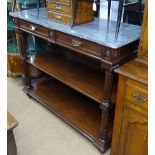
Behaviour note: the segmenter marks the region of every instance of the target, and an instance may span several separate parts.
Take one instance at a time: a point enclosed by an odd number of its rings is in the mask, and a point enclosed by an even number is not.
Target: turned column
[[[108,137],[108,136],[110,132],[109,123],[111,123],[112,120],[110,119],[112,118],[111,115],[113,113],[113,109],[114,105],[112,102],[111,96],[113,88],[113,71],[109,70],[106,70],[105,73],[105,79],[104,83],[105,81],[104,88],[104,98],[100,105],[100,107],[102,111],[101,122],[100,131],[100,135],[98,139],[96,140],[95,145],[97,145],[97,146],[102,153],[105,152],[106,149],[110,147],[111,143],[111,137]]]
[[[111,98],[113,86],[113,71],[106,70],[105,73],[105,77],[104,92],[104,99],[101,104],[100,107],[102,110],[101,124],[100,133],[100,140],[102,141],[106,141],[108,140],[109,126],[108,127],[110,120],[111,122],[110,117],[110,113],[112,109],[112,108],[114,105],[112,102]]]
[[[104,93],[104,100],[102,102],[100,108],[101,106],[102,111],[101,124],[100,133],[101,141],[105,141],[108,140],[108,126],[109,122],[110,112],[112,106],[111,97],[112,91],[113,75],[112,71],[105,71],[105,78]]]
[[[16,36],[18,44],[19,49],[19,53],[21,60],[22,69],[24,81],[25,89],[28,90],[31,86],[31,81],[29,73],[29,66],[27,62],[26,64],[26,49],[24,36],[22,32],[22,30],[21,32],[18,28],[16,31]]]

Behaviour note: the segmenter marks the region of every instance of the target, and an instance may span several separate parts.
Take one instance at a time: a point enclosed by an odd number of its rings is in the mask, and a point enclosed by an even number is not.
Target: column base
[[[105,151],[109,149],[111,146],[111,138],[107,139],[108,140],[103,140],[99,138],[100,139],[96,139],[94,142],[94,145],[97,147],[100,152],[101,153],[105,153]]]

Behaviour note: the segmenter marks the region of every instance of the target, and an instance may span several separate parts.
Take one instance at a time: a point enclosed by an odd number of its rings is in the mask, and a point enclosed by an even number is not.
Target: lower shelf
[[[45,79],[37,80],[32,82],[32,87],[29,91],[29,95],[36,99],[37,100],[53,112],[63,120],[73,127],[90,140],[92,141],[97,138],[99,137],[101,118],[101,109],[99,108],[99,104],[95,103],[91,100],[80,94],[74,90],[68,87],[56,80],[51,78],[43,78]]]

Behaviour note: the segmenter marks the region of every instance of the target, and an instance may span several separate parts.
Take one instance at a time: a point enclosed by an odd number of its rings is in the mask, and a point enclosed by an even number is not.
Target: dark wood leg
[[[115,41],[117,41],[119,31],[121,22],[121,20],[123,9],[124,0],[119,0],[118,14],[117,18],[116,29],[115,37]]]
[[[39,8],[40,4],[39,6],[40,0],[37,0],[37,19],[39,16]]]
[[[24,89],[27,95],[29,95],[28,90],[32,87],[31,82],[30,73],[29,69],[29,65],[25,60],[24,63],[24,82],[25,88]]]
[[[46,0],[44,0],[44,4],[43,7],[46,7]]]
[[[74,10],[73,15],[73,19],[71,27],[72,29],[75,24],[77,14],[78,8],[78,4],[79,0],[74,0],[74,5],[73,3],[74,7],[73,5]]]
[[[12,129],[11,132],[10,130],[8,134],[7,132],[7,155],[17,155],[17,149],[14,136]]]
[[[23,69],[23,73],[24,79],[25,90],[27,93],[28,95],[28,89],[31,88],[31,81],[29,73],[29,66],[27,62],[26,64],[26,50],[24,37],[22,31],[18,30],[17,29],[16,34],[17,40],[19,48],[19,50],[21,61],[22,65],[21,63]]]
[[[96,143],[100,151],[101,152],[103,153],[104,152],[110,147],[111,143],[111,137],[109,137],[109,124],[113,124],[110,122],[112,121],[111,118],[111,112],[114,106],[114,105],[111,100],[112,89],[113,77],[113,73],[110,71],[106,71],[105,80],[105,84],[104,88],[105,86],[104,93],[104,99],[100,106],[100,107],[102,110],[101,125],[100,132],[100,136],[98,140],[97,139]]]
[[[110,19],[110,15],[111,5],[111,1],[113,0],[108,0],[108,22]]]
[[[110,71],[106,71],[105,80],[104,96],[104,99],[102,103],[101,104],[102,113],[101,126],[101,136],[102,138],[100,139],[106,140],[108,137],[108,129],[110,110],[112,109],[113,105],[112,101],[111,100],[112,89],[113,79],[113,73]]]

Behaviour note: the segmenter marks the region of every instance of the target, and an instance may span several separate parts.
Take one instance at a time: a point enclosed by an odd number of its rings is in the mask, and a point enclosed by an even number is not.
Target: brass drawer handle
[[[56,8],[56,10],[61,10],[63,8],[61,6],[57,5]]]
[[[134,93],[133,96],[137,102],[141,103],[146,101],[146,97],[140,94],[136,93]]]
[[[31,30],[34,31],[36,30],[36,27],[35,26],[31,26]]]
[[[56,17],[57,19],[61,19],[63,17],[61,15],[57,15]]]
[[[81,46],[83,43],[78,40],[72,39],[72,44],[77,47]]]

